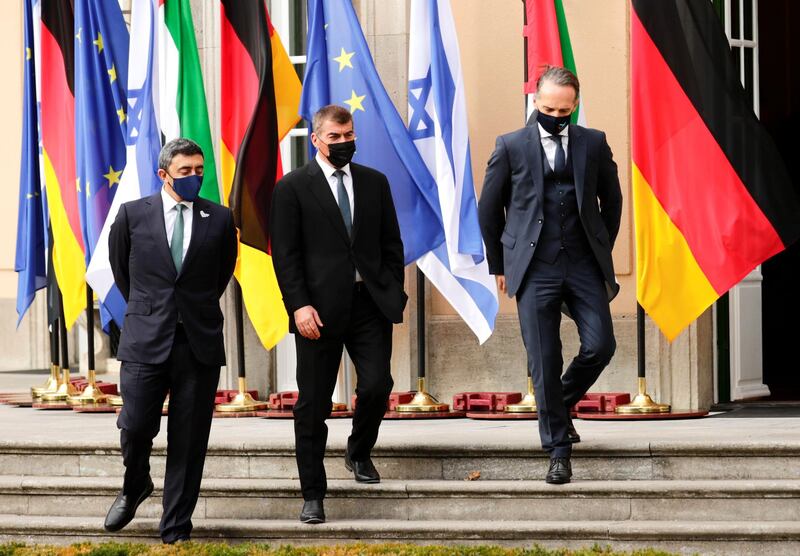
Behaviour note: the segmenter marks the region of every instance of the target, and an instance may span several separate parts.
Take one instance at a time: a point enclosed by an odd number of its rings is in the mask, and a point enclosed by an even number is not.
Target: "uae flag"
[[[218,203],[220,199],[215,160],[202,74],[192,16],[190,0],[158,0],[158,96],[158,122],[166,140],[182,137],[194,140],[204,152],[204,177],[200,197]]]
[[[264,347],[271,350],[288,332],[288,320],[270,256],[268,219],[272,191],[281,175],[280,141],[299,121],[298,109],[301,91],[300,81],[278,36],[271,24],[263,0],[222,0],[221,93],[221,157],[224,197],[229,200],[239,232],[240,248],[235,275],[241,286],[244,303],[251,321]]]
[[[59,287],[62,293],[65,324],[70,329],[86,305],[86,297],[84,248],[77,195],[80,189],[76,173],[74,83],[74,42],[80,40],[93,40],[74,28],[74,14],[71,0],[42,0],[41,15],[41,75],[42,79],[41,126],[47,204],[53,236],[53,265]]]
[[[636,236],[638,301],[670,341],[720,297],[766,259],[783,250],[800,236],[800,205],[774,143],[761,126],[742,87],[725,34],[711,2],[698,0],[632,0],[631,46],[632,174]]]
[[[536,84],[545,66],[558,66],[565,67],[577,75],[577,71],[565,13],[562,0],[525,0],[524,23],[523,34],[525,42],[525,81],[524,90],[527,95],[527,116],[534,110],[533,95],[536,91]],[[585,126],[587,122],[582,102],[572,116],[572,123]]]

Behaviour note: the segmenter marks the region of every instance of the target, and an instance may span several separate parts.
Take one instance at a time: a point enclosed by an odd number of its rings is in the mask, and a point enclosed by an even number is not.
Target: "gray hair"
[[[201,148],[198,144],[191,140],[186,138],[176,138],[166,143],[161,149],[158,160],[158,169],[167,170],[175,156],[180,155],[188,156],[199,155],[204,156]]]
[[[564,67],[545,65],[541,74],[538,79],[535,96],[538,98],[539,91],[543,83],[546,81],[559,86],[571,86],[575,91],[575,98],[579,98],[580,86],[577,76],[571,71]]]
[[[331,104],[322,107],[314,114],[312,122],[312,131],[317,134],[319,134],[325,121],[331,120],[341,125],[347,124],[353,120],[352,115],[348,109],[338,105]]]

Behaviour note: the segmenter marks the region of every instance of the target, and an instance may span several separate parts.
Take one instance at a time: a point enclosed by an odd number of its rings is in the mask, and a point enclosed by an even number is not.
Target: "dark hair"
[[[167,170],[175,156],[180,155],[188,156],[199,155],[204,156],[201,147],[192,140],[184,138],[176,138],[166,143],[162,148],[159,154],[158,163],[159,169]]]
[[[576,101],[580,93],[580,87],[578,77],[571,71],[564,67],[545,65],[537,81],[536,94],[538,98],[538,92],[545,81],[561,86],[571,86],[575,91]]]
[[[347,124],[353,120],[352,115],[348,109],[338,105],[331,104],[322,107],[314,114],[312,122],[313,133],[319,134],[321,128],[325,121],[331,120],[339,124]]]

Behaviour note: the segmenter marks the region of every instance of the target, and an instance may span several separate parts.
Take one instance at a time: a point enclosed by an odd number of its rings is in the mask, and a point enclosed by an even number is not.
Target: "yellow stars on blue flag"
[[[124,108],[119,108],[116,112],[119,119],[119,123],[122,123],[127,120],[127,115],[124,110]]]
[[[342,72],[345,67],[353,68],[351,60],[355,53],[356,52],[348,52],[343,48],[341,48],[341,52],[339,56],[332,59],[339,63],[339,72]]]
[[[120,177],[123,170],[115,171],[112,166],[109,166],[109,172],[103,176],[108,180],[108,187],[111,188],[116,184],[120,182]]]
[[[32,56],[32,51],[30,47],[26,47],[26,60],[31,60]]]
[[[82,42],[82,27],[79,29],[77,34],[75,34],[75,38],[78,42]]]
[[[114,64],[113,63],[111,69],[107,70],[107,72],[110,78],[110,83],[114,83],[115,82],[117,78],[116,69]]]
[[[99,31],[97,37],[97,39],[93,41],[93,44],[97,47],[97,51],[99,53],[97,54],[102,53],[104,46],[102,35]]]
[[[365,111],[363,104],[362,104],[367,95],[357,95],[355,91],[351,89],[351,95],[350,99],[345,100],[342,102],[350,107],[350,112],[354,113],[358,110]]]

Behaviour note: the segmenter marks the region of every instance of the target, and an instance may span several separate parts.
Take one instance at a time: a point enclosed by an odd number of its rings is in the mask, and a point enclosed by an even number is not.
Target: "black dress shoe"
[[[349,451],[345,450],[345,466],[347,470],[353,472],[356,482],[372,484],[380,483],[380,476],[377,470],[374,466],[370,458],[363,461],[355,461],[350,458]]]
[[[569,418],[568,421],[567,436],[569,441],[574,444],[581,442],[581,438],[579,434],[575,428],[573,422],[571,418]]]
[[[310,500],[308,501],[304,501],[303,507],[300,516],[300,520],[302,523],[313,524],[318,524],[326,522],[323,504],[323,500]]]
[[[150,479],[145,489],[137,496],[133,495],[125,495],[122,491],[117,497],[108,512],[104,524],[104,529],[109,532],[115,532],[124,528],[134,517],[136,511],[140,504],[152,494],[154,486]]]
[[[188,536],[181,536],[171,540],[162,540],[162,543],[167,545],[178,544],[188,542],[190,542],[190,537]]]
[[[546,476],[546,483],[553,484],[562,484],[569,483],[572,475],[570,459],[565,457],[555,457],[550,460],[550,464],[548,472]]]

